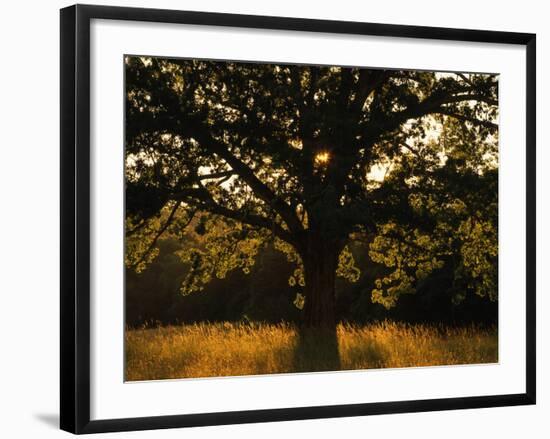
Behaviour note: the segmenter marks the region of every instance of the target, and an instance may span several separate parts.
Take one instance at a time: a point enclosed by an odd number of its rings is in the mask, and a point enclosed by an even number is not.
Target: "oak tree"
[[[371,297],[390,308],[402,293],[413,292],[417,283],[444,264],[452,264],[455,275],[457,302],[469,290],[495,299],[497,250],[498,84],[497,75],[256,63],[225,62],[128,56],[125,60],[126,100],[126,127],[125,142],[127,265],[140,270],[155,256],[157,241],[163,235],[204,237],[201,244],[181,255],[191,268],[181,287],[184,294],[201,289],[213,276],[222,277],[231,269],[249,271],[262,247],[269,244],[284,252],[297,267],[289,282],[304,287],[298,305],[303,307],[305,326],[335,328],[335,282],[337,275],[354,282],[360,273],[348,245],[355,239],[369,244],[371,260],[387,265],[389,274],[376,281]]]

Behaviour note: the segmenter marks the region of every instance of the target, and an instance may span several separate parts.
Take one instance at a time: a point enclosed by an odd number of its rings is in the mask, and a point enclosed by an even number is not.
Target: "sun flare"
[[[324,152],[319,152],[315,157],[315,163],[321,165],[325,165],[329,162],[330,158],[330,156],[329,152],[323,151]]]

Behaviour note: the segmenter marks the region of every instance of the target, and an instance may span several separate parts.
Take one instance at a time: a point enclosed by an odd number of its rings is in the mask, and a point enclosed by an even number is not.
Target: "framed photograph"
[[[61,10],[61,428],[74,433],[85,433],[535,404],[535,34],[179,11],[76,5]]]

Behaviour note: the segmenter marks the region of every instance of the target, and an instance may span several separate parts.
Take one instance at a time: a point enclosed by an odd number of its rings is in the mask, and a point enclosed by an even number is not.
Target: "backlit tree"
[[[415,291],[415,284],[446,263],[453,267],[458,302],[467,290],[496,299],[497,227],[497,152],[498,84],[496,75],[250,63],[129,57],[125,59],[126,87],[126,203],[127,265],[140,270],[155,256],[156,242],[163,233],[183,237],[189,233],[204,237],[201,244],[181,255],[191,268],[181,287],[184,294],[199,290],[214,276],[223,278],[228,271],[239,268],[248,272],[261,248],[269,243],[285,253],[296,268],[289,282],[303,287],[304,324],[310,327],[335,328],[335,282],[337,275],[353,282],[360,274],[348,245],[352,240],[363,240],[370,248],[371,260],[387,265],[389,274],[377,280],[372,292],[373,300],[391,308],[401,294]]]

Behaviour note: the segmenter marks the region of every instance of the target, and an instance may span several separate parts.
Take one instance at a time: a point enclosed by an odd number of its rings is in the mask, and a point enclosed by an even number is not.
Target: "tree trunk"
[[[335,304],[335,287],[336,271],[338,263],[338,258],[340,250],[338,245],[319,236],[312,236],[308,241],[307,250],[303,256],[305,287],[304,323],[306,327],[324,329],[334,331],[336,327]]]
[[[340,250],[339,246],[326,239],[322,239],[320,235],[312,235],[308,240],[307,251],[302,256],[304,268],[305,288],[304,325],[301,329],[296,352],[297,370],[314,371],[340,370],[340,362],[336,326],[335,303],[335,280],[339,254]]]

